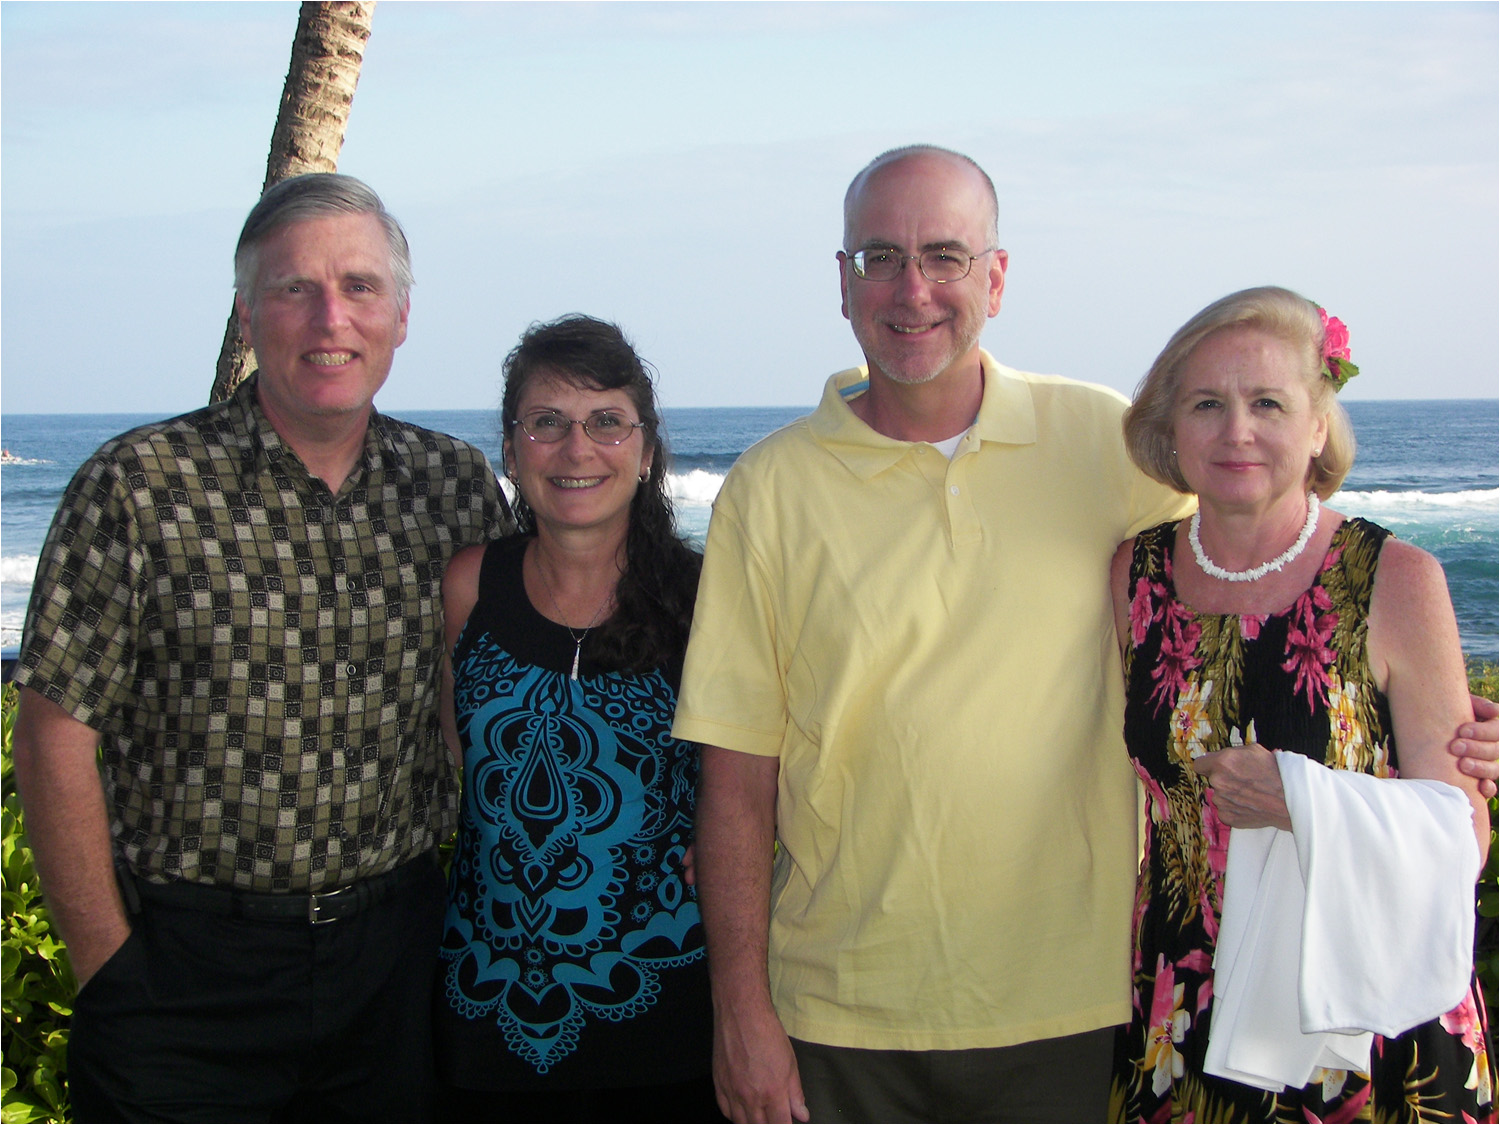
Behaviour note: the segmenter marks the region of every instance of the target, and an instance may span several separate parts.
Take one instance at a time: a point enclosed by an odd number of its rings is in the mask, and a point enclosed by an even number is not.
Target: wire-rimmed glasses
[[[880,282],[894,280],[900,275],[908,261],[916,261],[920,271],[927,280],[939,284],[946,284],[962,280],[970,274],[974,261],[998,248],[989,248],[973,255],[963,248],[941,247],[931,248],[916,254],[906,254],[895,248],[887,247],[876,247],[845,254],[857,276],[861,279]]]
[[[615,411],[604,410],[592,412],[586,419],[572,419],[556,410],[535,410],[513,422],[533,441],[545,444],[559,443],[565,439],[574,424],[580,425],[591,440],[602,445],[619,445],[625,442],[636,429],[645,427],[645,422],[631,421],[628,417]]]

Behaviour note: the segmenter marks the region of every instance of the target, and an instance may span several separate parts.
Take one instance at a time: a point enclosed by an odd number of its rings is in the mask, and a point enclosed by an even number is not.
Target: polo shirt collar
[[[814,438],[854,474],[866,480],[893,466],[919,443],[896,440],[876,432],[855,416],[845,400],[868,386],[868,368],[862,366],[838,373],[827,381],[820,404],[808,421]],[[1035,408],[1029,385],[1011,369],[997,363],[987,351],[980,351],[985,381],[981,404],[970,433],[981,442],[1018,445],[1035,443],[1037,431]]]
[[[258,371],[245,378],[228,402],[228,416],[240,443],[242,472],[247,476],[253,476],[288,459],[306,476],[307,471],[294,451],[275,429],[259,405],[256,393]],[[392,434],[389,420],[371,407],[359,466],[365,473],[382,469],[396,473],[405,479],[411,478],[411,470]]]

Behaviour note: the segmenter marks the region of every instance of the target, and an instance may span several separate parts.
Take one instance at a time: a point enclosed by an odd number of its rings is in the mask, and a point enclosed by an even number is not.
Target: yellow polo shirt
[[[748,449],[729,474],[715,505],[674,732],[680,738],[780,759],[769,966],[773,999],[786,1030],[795,1038],[839,1046],[925,1050],[1000,1046],[1081,1032],[1127,1020],[1129,1003],[1129,926],[1136,852],[1133,774],[1122,741],[1122,680],[1108,590],[1108,562],[1120,541],[1189,509],[1189,500],[1147,479],[1129,464],[1119,429],[1124,397],[1105,388],[1006,369],[984,354],[985,390],[978,418],[951,461],[931,445],[886,439],[855,418],[843,398],[868,378],[862,368],[833,376],[816,411]]]

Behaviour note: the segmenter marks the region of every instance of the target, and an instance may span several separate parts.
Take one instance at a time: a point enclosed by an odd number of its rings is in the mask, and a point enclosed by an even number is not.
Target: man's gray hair
[[[414,283],[407,240],[398,221],[387,211],[377,194],[359,179],[335,173],[312,173],[284,179],[267,190],[247,217],[238,240],[234,260],[234,284],[237,295],[253,308],[257,281],[259,250],[264,241],[279,229],[296,222],[343,215],[371,214],[379,220],[387,238],[398,306],[404,306]]]
[[[999,247],[998,224],[998,198],[993,182],[983,168],[969,156],[943,147],[929,144],[914,144],[887,150],[870,161],[854,178],[847,189],[844,204],[844,247],[847,252],[857,249],[849,244],[852,227],[852,214],[855,201],[866,181],[877,171],[886,166],[914,156],[937,155],[955,159],[969,166],[979,175],[985,187],[989,202],[988,231],[990,245]]]

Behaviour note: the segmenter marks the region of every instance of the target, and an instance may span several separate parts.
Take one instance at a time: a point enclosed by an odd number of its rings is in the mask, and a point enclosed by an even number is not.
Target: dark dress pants
[[[431,1002],[446,895],[442,874],[430,855],[407,864],[394,891],[351,916],[315,926],[304,920],[255,920],[145,900],[129,939],[82,989],[75,1004],[69,1051],[69,1083],[76,1120],[219,1121],[429,1120],[432,1094]]]
[[[996,1048],[924,1051],[870,1050],[826,1046],[792,1039],[805,1097],[813,1122],[1097,1122],[1106,1120],[1115,1028],[1107,1028],[1070,1036]]]

